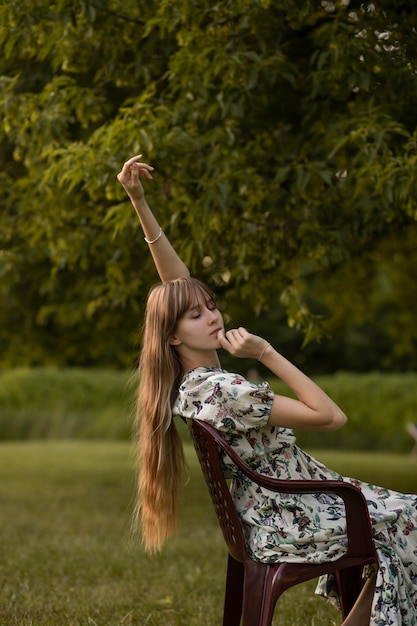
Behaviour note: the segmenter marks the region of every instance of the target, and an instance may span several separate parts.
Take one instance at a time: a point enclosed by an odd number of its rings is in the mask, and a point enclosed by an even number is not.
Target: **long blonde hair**
[[[137,497],[134,514],[134,528],[141,528],[142,539],[145,549],[149,552],[160,550],[163,544],[176,530],[178,514],[177,504],[179,484],[186,468],[183,446],[172,417],[172,408],[183,374],[181,362],[175,349],[170,343],[178,321],[189,308],[194,305],[199,296],[213,298],[213,294],[202,282],[193,278],[181,278],[164,284],[155,286],[148,295],[144,326],[141,356],[139,366],[139,385],[135,423],[138,468]]]

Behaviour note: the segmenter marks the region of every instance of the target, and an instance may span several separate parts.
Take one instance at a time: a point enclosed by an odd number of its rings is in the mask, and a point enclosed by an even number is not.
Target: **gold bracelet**
[[[145,237],[144,236],[144,241],[148,244],[153,244],[158,241],[161,237],[163,232],[161,228],[159,233],[155,239],[151,240],[149,240]]]
[[[269,348],[271,344],[268,341],[266,345],[263,349],[259,357],[258,356],[258,361],[262,361],[261,360],[265,353],[268,348]]]

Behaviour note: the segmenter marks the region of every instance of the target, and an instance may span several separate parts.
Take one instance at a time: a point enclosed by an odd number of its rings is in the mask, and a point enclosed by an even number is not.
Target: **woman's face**
[[[224,328],[223,318],[214,301],[207,295],[201,293],[180,319],[177,323],[171,343],[173,345],[195,351],[217,350],[220,346],[217,336],[218,332]]]

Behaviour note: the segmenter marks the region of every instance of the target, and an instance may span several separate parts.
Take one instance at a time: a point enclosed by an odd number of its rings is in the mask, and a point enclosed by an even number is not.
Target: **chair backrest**
[[[282,480],[259,474],[246,465],[231,446],[225,441],[220,432],[208,423],[193,419],[189,426],[194,445],[218,518],[229,552],[237,562],[245,562],[248,558],[242,526],[221,467],[219,449],[222,449],[241,472],[254,482],[263,487],[279,493],[333,493],[343,499],[345,506],[348,541],[347,553],[341,559],[356,558],[361,562],[377,563],[378,559],[373,540],[370,519],[365,497],[358,488],[347,482],[335,480]]]
[[[190,430],[194,445],[210,494],[228,550],[236,561],[244,562],[247,557],[245,542],[240,521],[221,467],[216,441],[210,432],[211,428],[206,424],[201,424],[194,419],[190,425]]]

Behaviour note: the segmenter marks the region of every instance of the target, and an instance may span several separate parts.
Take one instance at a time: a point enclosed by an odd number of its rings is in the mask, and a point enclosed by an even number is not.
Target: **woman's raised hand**
[[[140,180],[140,176],[144,176],[148,179],[153,179],[152,175],[153,167],[140,161],[142,154],[130,158],[129,160],[125,162],[120,172],[117,176],[117,178],[122,185],[129,196],[133,200],[141,200],[144,196],[144,190]]]
[[[217,338],[222,348],[223,348],[232,355],[241,358],[253,358],[258,359],[263,353],[269,345],[267,341],[261,337],[250,333],[244,327],[238,327],[240,328],[230,330],[226,332],[223,330],[218,333]]]

